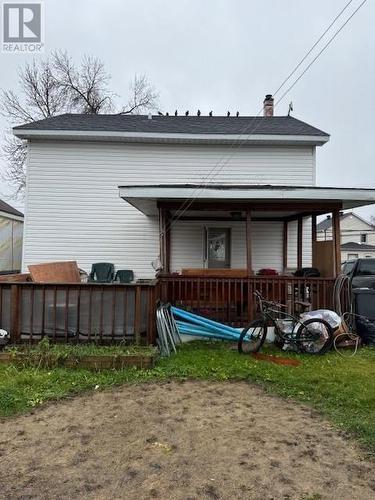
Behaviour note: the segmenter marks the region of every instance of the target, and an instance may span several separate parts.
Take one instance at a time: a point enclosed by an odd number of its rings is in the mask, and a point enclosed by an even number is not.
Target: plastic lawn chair
[[[129,283],[133,281],[134,281],[134,272],[131,270],[119,270],[116,272],[115,281],[114,279],[115,282],[124,283]]]
[[[93,263],[91,271],[89,277],[89,282],[108,283],[112,282],[114,278],[114,265],[111,263]]]

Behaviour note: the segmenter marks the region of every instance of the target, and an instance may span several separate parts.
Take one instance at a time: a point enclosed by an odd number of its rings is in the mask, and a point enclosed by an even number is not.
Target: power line
[[[273,95],[274,97],[299,68],[312,52],[315,48],[328,32],[335,23],[349,6],[353,0],[349,0],[349,1],[337,15],[325,30],[311,47],[305,55],[294,68],[292,72],[288,75]]]
[[[277,105],[283,98],[298,82],[310,68],[325,50],[326,50],[336,37],[347,24],[367,1],[368,0],[363,0],[361,3],[353,12],[341,26],[328,41],[313,59],[299,76],[293,83],[284,93],[279,99],[276,104]]]
[[[166,229],[167,230],[171,228],[183,215],[197,198],[194,193],[200,193],[222,170],[233,157],[234,153],[227,158],[227,161],[220,166],[223,157],[219,161],[211,170],[204,179],[206,182],[199,185],[193,192],[190,199],[184,201],[177,214],[170,222]],[[328,41],[309,64],[293,83],[282,95],[275,104],[275,108],[281,101],[292,89],[333,41],[336,37],[360,9],[365,4],[367,0],[363,0],[361,3],[352,13]],[[336,16],[334,19],[293,70],[278,88],[273,95],[275,96],[306,59],[337,20],[352,2],[352,0],[350,0]],[[241,132],[238,137],[237,140],[241,138],[259,115],[262,111],[262,107],[260,110],[250,123]],[[261,122],[259,122],[247,135],[249,135],[254,132]],[[241,147],[245,140],[242,140],[238,145],[236,151]],[[233,141],[230,150],[234,147],[236,141]],[[214,174],[215,171],[220,165],[219,170]]]
[[[284,80],[281,84],[272,95],[276,97],[277,93],[278,93],[306,59],[326,34],[349,6],[353,0],[349,0],[343,8],[335,17],[329,25],[319,37],[316,41],[311,47],[305,55],[299,62],[292,71]],[[211,177],[216,169],[225,158],[227,153],[222,156],[205,177],[203,177],[203,181],[192,193],[191,197],[183,202],[177,212],[177,215],[180,211],[182,215],[187,210],[186,206],[191,198],[195,198],[195,194],[203,187],[207,185],[205,181]],[[229,151],[233,148],[237,141],[247,132],[249,136],[255,129],[248,131],[248,127],[249,128],[262,111],[263,108],[260,109],[251,122],[244,127],[237,138],[233,141]],[[243,144],[241,143],[239,147]],[[171,222],[173,222],[173,217]]]

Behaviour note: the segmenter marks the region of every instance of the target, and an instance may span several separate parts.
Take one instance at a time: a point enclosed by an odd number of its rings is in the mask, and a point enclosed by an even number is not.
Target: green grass
[[[299,367],[283,366],[256,360],[246,355],[240,355],[222,342],[193,342],[180,348],[178,354],[167,359],[161,359],[155,368],[148,370],[129,369],[116,371],[91,372],[86,370],[18,368],[14,366],[0,366],[0,415],[8,416],[27,411],[49,400],[58,399],[85,391],[104,388],[124,383],[154,381],[174,378],[220,380],[247,380],[262,384],[266,390],[284,397],[303,402],[318,410],[340,428],[356,436],[371,454],[375,454],[375,349],[361,349],[354,358],[343,358],[333,352],[323,356],[311,356],[271,351],[275,354],[299,359],[302,363]]]
[[[150,355],[155,354],[155,348],[146,346],[118,345],[101,346],[93,344],[57,344],[49,343],[47,337],[37,344],[30,346],[12,347],[6,350],[16,353],[24,353],[32,355],[44,354],[48,353],[48,354],[57,358],[65,358],[71,356],[79,358],[80,357],[90,355],[100,356],[117,355],[133,355],[137,354],[142,355]]]

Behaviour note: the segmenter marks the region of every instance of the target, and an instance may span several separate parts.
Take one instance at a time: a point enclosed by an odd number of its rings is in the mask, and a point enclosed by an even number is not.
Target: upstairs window
[[[362,233],[361,235],[360,233],[360,242],[363,243],[367,243],[367,235],[366,233]]]

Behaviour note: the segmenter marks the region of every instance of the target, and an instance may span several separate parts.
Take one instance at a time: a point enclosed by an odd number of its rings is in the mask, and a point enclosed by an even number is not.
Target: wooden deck
[[[99,343],[154,344],[156,340],[155,321],[155,311],[159,300],[167,302],[231,325],[242,326],[255,317],[256,313],[253,292],[258,289],[268,299],[287,304],[289,312],[295,312],[295,300],[307,300],[311,302],[314,309],[325,308],[332,308],[334,278],[301,278],[278,276],[273,277],[257,276],[247,278],[231,277],[209,277],[177,276],[169,275],[148,283],[118,284],[75,283],[51,283],[43,284],[31,282],[0,282],[0,327],[10,332],[12,343],[27,342],[36,342],[46,335],[54,342],[83,342],[94,341]]]

